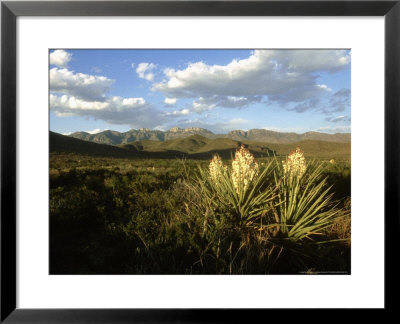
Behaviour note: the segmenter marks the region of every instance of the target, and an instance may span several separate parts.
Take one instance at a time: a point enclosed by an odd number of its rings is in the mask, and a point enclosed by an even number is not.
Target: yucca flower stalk
[[[255,160],[252,154],[242,145],[239,150],[236,151],[234,160],[232,161],[231,176],[234,185],[237,193],[245,192],[254,178],[259,172],[259,165]]]
[[[304,153],[298,146],[296,149],[289,154],[286,161],[282,161],[282,163],[284,174],[285,177],[294,178],[294,177],[301,178],[304,174],[306,170],[306,164],[305,160]]]
[[[280,232],[289,239],[297,241],[302,240],[307,238],[312,240],[312,236],[322,235],[324,229],[331,225],[335,218],[342,213],[332,198],[331,186],[327,187],[327,178],[322,175],[322,163],[313,162],[306,164],[303,154],[300,149],[296,149],[288,157],[286,161],[280,165],[279,163],[275,173],[275,184],[279,187],[276,206],[278,206],[276,210]]]
[[[221,221],[228,222],[233,226],[242,228],[246,226],[251,226],[263,216],[269,208],[269,203],[273,198],[273,192],[271,183],[273,183],[273,162],[263,166],[260,168],[253,156],[247,149],[242,146],[236,152],[231,168],[226,167],[220,158],[215,155],[210,164],[208,170],[200,169],[200,176],[198,182],[206,200],[207,200],[207,205],[212,207],[214,215],[218,217]]]
[[[222,159],[216,153],[211,161],[209,165],[209,169],[210,177],[213,182],[217,183],[221,180],[223,176],[227,171],[227,167],[223,165]]]

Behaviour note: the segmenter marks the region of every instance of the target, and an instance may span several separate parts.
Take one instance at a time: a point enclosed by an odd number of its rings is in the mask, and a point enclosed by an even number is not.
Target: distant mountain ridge
[[[326,142],[313,140],[306,140],[294,143],[285,144],[267,143],[246,140],[242,141],[235,140],[225,137],[219,137],[212,139],[199,135],[192,135],[187,137],[177,138],[168,141],[150,140],[135,141],[126,144],[112,145],[103,144],[82,140],[68,136],[50,132],[50,153],[61,154],[74,154],[90,156],[124,158],[176,158],[211,159],[214,154],[218,154],[223,158],[230,159],[241,145],[245,145],[255,157],[262,157],[286,155],[298,145],[304,150],[306,157],[311,156],[325,158],[349,158],[351,153],[351,143]]]
[[[113,145],[126,144],[133,142],[141,141],[145,140],[160,141],[162,142],[174,139],[188,137],[194,135],[200,135],[209,138],[215,138],[218,136],[203,128],[196,128],[196,127],[181,129],[183,128],[174,127],[167,131],[151,130],[147,128],[133,129],[126,132],[120,132],[108,130],[99,133],[93,134],[85,132],[76,132],[69,135],[70,137],[102,144],[109,144]]]
[[[210,139],[199,135],[192,135],[188,137],[174,139],[166,141],[159,141],[145,140],[132,142],[128,144],[110,145],[102,144],[78,139],[56,133],[50,131],[50,153],[77,154],[82,155],[104,157],[129,158],[180,158],[185,157],[199,159],[208,159],[212,158],[213,154],[218,154],[224,158],[228,158],[232,156],[236,150],[241,146],[241,142],[225,138]],[[250,151],[257,157],[273,156],[274,152],[268,148],[266,144],[261,144],[253,143],[247,145]]]
[[[293,143],[305,140],[310,140],[331,142],[344,143],[351,143],[351,133],[342,133],[330,134],[318,132],[308,132],[301,134],[285,132],[279,132],[263,129],[252,129],[248,131],[239,130],[235,130],[225,134],[215,134],[207,129],[195,127],[187,128],[182,128],[174,127],[167,131],[155,130],[151,130],[147,128],[133,129],[126,132],[121,132],[109,130],[94,134],[83,132],[76,132],[69,135],[70,137],[102,144],[118,145],[147,140],[164,142],[175,139],[198,135],[211,139],[222,138],[228,138],[232,140],[240,141],[245,140],[276,144],[286,144]]]
[[[301,134],[296,133],[292,132],[279,132],[263,129],[252,129],[248,131],[239,130],[235,130],[230,132],[225,136],[234,140],[246,140],[262,142],[270,143],[283,144],[287,144],[307,140],[326,141],[330,142],[347,143],[351,141],[351,133],[342,133],[330,134],[318,132],[308,132]]]

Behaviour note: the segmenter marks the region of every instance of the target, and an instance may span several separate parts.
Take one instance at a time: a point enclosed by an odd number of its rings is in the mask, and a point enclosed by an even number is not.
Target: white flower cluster
[[[210,161],[209,170],[211,179],[215,182],[219,182],[224,173],[226,172],[227,168],[227,167],[223,165],[223,163],[221,159],[218,155],[214,155],[214,156],[211,162]]]
[[[234,160],[232,162],[232,166],[230,174],[233,183],[237,193],[239,194],[240,187],[241,189],[246,190],[249,184],[258,173],[259,171],[259,165],[255,160],[252,154],[243,145],[236,151]],[[209,171],[211,179],[214,183],[218,183],[224,175],[228,175],[228,168],[223,163],[221,159],[218,155],[214,155],[214,156],[209,165]]]
[[[303,151],[302,152],[298,146],[295,150],[290,153],[287,159],[287,161],[282,161],[285,177],[287,174],[290,178],[294,177],[301,178],[304,174],[306,170],[306,164]]]
[[[232,164],[231,177],[237,193],[239,192],[240,185],[245,191],[249,184],[258,173],[259,171],[259,165],[255,160],[252,154],[242,145],[239,150],[236,151],[234,161],[233,159]]]

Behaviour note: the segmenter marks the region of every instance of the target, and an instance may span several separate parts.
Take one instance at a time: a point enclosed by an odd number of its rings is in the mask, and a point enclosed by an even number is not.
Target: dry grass
[[[344,207],[345,211],[342,216],[336,218],[332,225],[327,229],[328,236],[332,239],[343,240],[349,248],[350,247],[351,241],[351,216],[350,212],[351,208],[351,200],[349,196],[344,203]]]

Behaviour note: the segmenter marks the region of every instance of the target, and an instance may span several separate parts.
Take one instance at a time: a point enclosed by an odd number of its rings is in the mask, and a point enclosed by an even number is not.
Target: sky
[[[142,128],[165,130],[175,127],[201,127],[220,134],[234,130],[267,129],[276,131],[301,133],[312,131],[335,133],[350,132],[351,64],[351,54],[349,50],[242,50],[140,50],[97,50],[58,49],[49,51],[49,84],[50,130],[64,134],[80,131],[95,133],[105,130],[125,131]]]

